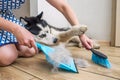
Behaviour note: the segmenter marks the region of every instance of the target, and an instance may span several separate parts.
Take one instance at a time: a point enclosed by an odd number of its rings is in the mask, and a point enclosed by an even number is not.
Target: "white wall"
[[[103,40],[110,41],[111,25],[111,14],[112,10],[111,12],[112,6],[112,0],[74,0],[76,1],[72,0],[68,0],[69,3],[72,7],[76,13],[80,23],[83,24],[87,24],[88,26],[88,30],[87,34],[92,37],[99,40]]]
[[[77,16],[79,21],[81,24],[85,24],[89,26],[88,27],[87,35],[95,39],[99,40],[110,41],[111,25],[111,12],[112,4],[112,0],[67,0],[68,2],[71,6],[75,12]],[[56,26],[65,27],[69,25],[69,24],[65,18],[58,11],[47,3],[45,0],[38,0],[38,13],[41,13],[39,12],[44,11],[44,18],[51,24]]]
[[[38,12],[38,0],[30,0],[30,16],[36,16]]]
[[[42,12],[41,11],[45,12],[44,13],[43,18],[47,21],[49,22],[47,23],[51,23],[50,24],[55,26],[58,27],[64,27],[69,26],[69,23],[68,22],[60,12],[53,7],[48,3],[47,4],[46,0],[31,0],[31,9],[30,10],[31,14],[30,12],[31,16],[34,16]]]
[[[38,0],[38,12],[39,14],[42,10],[44,13],[44,17],[42,18],[46,19],[49,23],[58,27],[64,27],[69,26],[69,24],[62,14],[48,3],[44,0]]]

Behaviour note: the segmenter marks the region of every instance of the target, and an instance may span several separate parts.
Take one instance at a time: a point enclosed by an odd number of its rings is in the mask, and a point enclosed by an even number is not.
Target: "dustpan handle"
[[[46,53],[46,55],[54,51],[54,48],[48,47],[50,46],[43,45],[37,42],[36,43],[36,47],[37,45],[38,49],[42,50],[45,55]]]

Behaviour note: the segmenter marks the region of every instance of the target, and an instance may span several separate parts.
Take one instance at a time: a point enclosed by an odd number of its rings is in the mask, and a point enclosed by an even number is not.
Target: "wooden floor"
[[[87,60],[89,62],[90,66],[86,68],[81,68],[77,66],[79,73],[72,73],[65,71],[59,71],[59,73],[52,73],[51,70],[52,66],[46,62],[45,57],[43,54],[39,54],[34,57],[30,58],[18,58],[15,63],[7,67],[0,67],[0,80],[120,80],[120,48],[117,48],[104,46],[104,47],[101,48],[100,51],[104,52],[108,57],[111,63],[112,63],[112,67],[111,69],[107,69],[93,63],[92,64],[91,57],[91,52],[84,49],[81,49],[73,47],[69,48],[70,52],[71,51],[74,58],[83,58]]]

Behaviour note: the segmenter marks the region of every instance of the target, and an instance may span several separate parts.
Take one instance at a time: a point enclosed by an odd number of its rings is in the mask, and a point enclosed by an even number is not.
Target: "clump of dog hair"
[[[54,65],[51,71],[53,73],[58,73],[59,71],[57,67],[55,66]]]
[[[53,67],[52,72],[54,73],[58,72],[58,71],[57,67],[58,68],[60,64],[61,63],[69,65],[70,64],[72,59],[71,54],[65,47],[64,45],[60,44],[61,45],[57,46],[54,47],[55,51],[51,54],[49,56],[53,62]]]
[[[76,65],[82,68],[85,68],[90,66],[90,64],[84,59],[76,58],[75,61]]]
[[[68,49],[66,49],[64,44],[60,44],[59,46],[52,47],[56,50],[48,56],[51,58],[53,65],[53,67],[51,71],[53,72],[51,73],[58,73],[59,72],[58,68],[60,65],[60,63],[67,64],[67,65],[71,64],[72,59],[73,59],[72,55]],[[75,58],[75,64],[80,67],[82,68],[86,68],[86,67],[90,66],[86,60],[78,58]]]

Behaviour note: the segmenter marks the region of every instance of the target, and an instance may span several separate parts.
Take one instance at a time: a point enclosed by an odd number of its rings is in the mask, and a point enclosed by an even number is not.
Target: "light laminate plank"
[[[8,67],[0,67],[0,80],[29,80],[33,78],[34,78],[34,77],[28,74],[14,68],[10,66]]]

